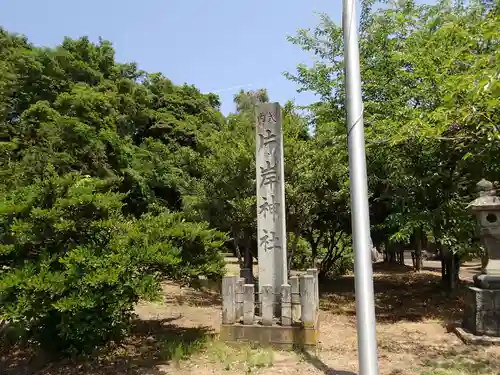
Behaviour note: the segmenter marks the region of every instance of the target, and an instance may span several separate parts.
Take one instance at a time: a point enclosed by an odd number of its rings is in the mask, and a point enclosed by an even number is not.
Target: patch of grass
[[[437,361],[429,361],[426,365],[433,368],[432,370],[428,370],[422,373],[422,375],[489,375],[493,374],[495,369],[498,369],[498,362],[485,358],[466,358],[456,357],[454,358],[445,359]]]
[[[221,366],[224,371],[238,370],[250,374],[258,368],[273,367],[274,357],[273,349],[267,348],[261,348],[247,344],[243,344],[228,345],[211,336],[205,336],[196,340],[188,342],[171,341],[163,343],[161,349],[161,358],[170,361],[176,368],[180,368],[183,362],[195,355],[201,359],[217,366]]]
[[[423,375],[469,375],[469,373],[468,372],[464,372],[460,370],[448,370],[438,369],[440,370],[436,370],[426,371],[420,374]]]
[[[168,341],[164,342],[161,348],[159,358],[167,360],[171,360],[176,367],[179,368],[182,361],[186,360],[192,355],[200,353],[206,349],[212,339],[208,336],[204,336],[202,337],[190,342]]]
[[[268,348],[260,348],[247,344],[228,345],[218,341],[213,341],[207,348],[205,352],[206,358],[213,363],[218,363],[222,365],[223,370],[227,371],[234,370],[239,370],[249,374],[256,369],[273,366],[274,356],[272,349]]]

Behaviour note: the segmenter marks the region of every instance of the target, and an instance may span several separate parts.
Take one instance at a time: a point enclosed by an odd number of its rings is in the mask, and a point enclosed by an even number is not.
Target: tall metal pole
[[[355,0],[343,0],[343,23],[346,99],[350,182],[353,243],[355,258],[355,285],[359,367],[360,375],[379,375],[376,335],[373,278],[370,243],[370,229],[366,164],[362,98],[361,93],[361,84],[356,9]]]

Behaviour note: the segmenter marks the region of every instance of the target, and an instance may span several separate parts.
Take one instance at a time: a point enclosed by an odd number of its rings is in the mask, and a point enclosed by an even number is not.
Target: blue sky
[[[217,92],[223,101],[222,109],[225,114],[234,109],[232,98],[242,85],[244,89],[268,88],[271,101],[283,102],[294,98],[298,104],[308,104],[315,98],[309,93],[296,94],[296,85],[283,77],[282,71],[293,71],[298,63],[311,63],[313,57],[286,41],[286,35],[294,34],[296,29],[315,26],[319,20],[316,12],[327,12],[336,22],[341,20],[341,0],[255,0],[251,1],[231,0],[88,0],[84,1],[52,0],[0,0],[0,24],[9,31],[24,34],[36,45],[54,46],[60,43],[65,35],[75,38],[85,35],[95,41],[100,37],[112,41],[116,50],[117,60],[121,62],[136,61],[141,69],[151,72],[161,72],[177,84],[187,83],[196,85],[202,92]]]

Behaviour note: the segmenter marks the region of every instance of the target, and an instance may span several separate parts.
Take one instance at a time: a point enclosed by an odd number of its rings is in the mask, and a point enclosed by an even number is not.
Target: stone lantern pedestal
[[[487,253],[487,263],[480,273],[474,277],[474,286],[468,288],[466,296],[464,315],[461,329],[457,328],[458,335],[467,343],[490,344],[500,344],[500,198],[496,194],[492,183],[483,179],[477,185],[479,192],[479,197],[469,204],[468,209],[477,217],[479,237]]]

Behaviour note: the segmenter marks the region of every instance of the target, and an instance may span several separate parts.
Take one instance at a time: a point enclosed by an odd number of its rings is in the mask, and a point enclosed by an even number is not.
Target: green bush
[[[144,216],[138,220],[123,216],[122,209],[125,195],[116,192],[119,181],[84,178],[75,174],[70,174],[63,177],[55,177],[0,195],[0,318],[23,327],[27,335],[46,348],[66,355],[92,351],[98,345],[123,337],[133,316],[133,305],[142,298],[151,299],[159,295],[159,282],[163,276],[187,282],[201,274],[212,278],[220,277],[223,271],[223,263],[218,251],[225,239],[221,233],[208,229],[205,224],[184,222],[181,215],[164,212]]]
[[[312,252],[310,244],[303,238],[299,237],[295,251],[293,255],[292,264],[292,269],[297,270],[304,270],[308,268],[313,267],[312,260]],[[289,254],[290,254],[292,245],[294,241],[294,233],[290,233],[290,238],[287,244]]]

